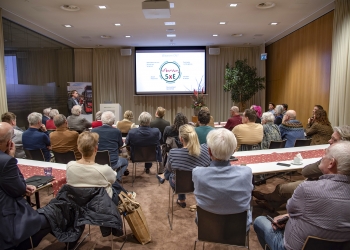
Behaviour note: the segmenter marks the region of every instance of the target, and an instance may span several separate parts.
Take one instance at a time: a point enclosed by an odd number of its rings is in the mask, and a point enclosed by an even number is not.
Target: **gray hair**
[[[0,122],[0,144],[7,143],[11,138],[13,134],[14,130],[12,126],[6,122]],[[2,129],[6,129],[6,125],[9,129],[5,133],[1,135]],[[1,128],[4,127],[5,127],[5,128]]]
[[[103,124],[112,125],[115,123],[115,116],[113,112],[109,111],[105,111],[105,113],[104,111],[101,117],[101,120]]]
[[[333,128],[333,131],[338,133],[343,141],[350,141],[350,126],[348,125],[344,125],[342,126],[338,126]]]
[[[49,115],[52,120],[56,114],[57,116],[59,113],[60,112],[56,109],[52,109],[49,114]]]
[[[82,113],[81,112],[82,109],[80,105],[74,105],[71,110],[71,113],[74,115],[78,116]]]
[[[142,112],[139,117],[138,120],[139,121],[141,126],[149,126],[152,119],[152,116],[147,112]]]
[[[264,112],[262,115],[261,120],[265,120],[267,122],[274,122],[275,117],[274,116],[271,112]]]
[[[96,120],[101,120],[101,117],[103,112],[102,111],[98,111],[95,116]]]
[[[239,108],[236,106],[232,106],[230,110],[236,112],[234,113],[239,113]]]
[[[283,113],[284,109],[282,105],[276,105],[275,109],[276,111],[276,115],[279,115]]]
[[[207,136],[207,142],[208,148],[210,148],[212,154],[216,159],[221,160],[229,160],[230,157],[234,152],[237,146],[237,141],[235,135],[230,131],[224,128],[219,128],[221,129],[215,129],[210,131]]]
[[[341,141],[331,145],[326,152],[326,157],[330,158],[334,158],[337,164],[337,170],[338,174],[346,175],[349,176],[350,174],[350,156],[349,158],[350,152],[350,141]]]
[[[57,128],[62,126],[66,121],[66,117],[62,114],[57,114],[59,115],[54,116],[53,121],[55,125]]]
[[[30,127],[31,126],[37,125],[40,122],[42,122],[42,114],[41,114],[37,112],[32,112],[32,113],[28,115],[27,119],[29,123]]]
[[[51,108],[46,108],[43,110],[43,114],[47,116],[49,116],[49,114],[51,110]]]

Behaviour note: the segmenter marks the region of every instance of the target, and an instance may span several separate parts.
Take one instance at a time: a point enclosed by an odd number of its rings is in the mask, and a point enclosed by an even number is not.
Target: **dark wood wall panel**
[[[332,11],[289,35],[266,47],[266,51],[268,54],[268,59],[266,65],[266,102],[272,101],[276,104],[287,103],[290,109],[296,110],[298,119],[306,126],[307,118],[311,116],[313,107],[316,103],[322,105],[328,113],[331,63],[332,42],[333,11]]]

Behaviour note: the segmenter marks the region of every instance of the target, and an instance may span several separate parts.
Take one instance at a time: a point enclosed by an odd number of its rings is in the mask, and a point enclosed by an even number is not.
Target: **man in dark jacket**
[[[166,126],[170,126],[170,122],[165,120],[163,118],[165,114],[165,109],[162,107],[158,107],[156,111],[155,116],[156,117],[152,122],[151,120],[150,127],[153,128],[157,128],[160,130],[161,134],[160,144],[164,144],[163,139],[162,141],[164,130]]]
[[[13,127],[7,123],[1,122],[0,125],[0,205],[1,209],[0,218],[0,249],[27,249],[32,248],[31,239],[33,243],[33,247],[36,247],[40,242],[43,237],[51,231],[50,226],[44,215],[40,215],[31,207],[23,197],[24,194],[29,195],[33,194],[36,189],[34,186],[26,185],[24,178],[17,165],[17,161],[14,157],[15,151],[15,145],[11,139],[13,135]]]
[[[67,116],[69,116],[73,113],[71,113],[71,109],[74,107],[72,106],[79,105],[78,97],[79,95],[77,91],[76,90],[72,90],[70,93],[70,97],[67,102],[67,107],[68,111]]]

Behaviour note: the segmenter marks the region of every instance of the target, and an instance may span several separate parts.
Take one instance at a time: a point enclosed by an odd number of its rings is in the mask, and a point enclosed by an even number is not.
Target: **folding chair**
[[[237,246],[244,247],[249,249],[249,232],[246,231],[247,219],[248,213],[245,211],[241,213],[224,215],[215,214],[204,210],[197,205],[198,231],[198,238],[199,239],[195,240],[194,249],[196,249],[196,245],[197,241],[203,241],[203,250],[205,242],[217,243],[221,244]]]
[[[140,147],[136,146],[132,146],[131,149],[132,149],[131,160],[133,164],[132,179],[132,186],[133,186],[136,176],[136,164],[142,162],[156,162],[157,164],[157,173],[158,175],[159,167],[159,163],[157,160],[156,150],[157,146],[156,145],[152,145],[150,146]]]
[[[297,139],[295,142],[294,147],[310,146],[311,143],[311,139]]]
[[[270,141],[269,148],[270,149],[284,148],[287,140],[284,140],[280,141]]]
[[[33,150],[28,150],[24,149],[27,159],[35,160],[40,161],[45,161],[45,158],[43,153],[41,149]]]
[[[58,163],[66,164],[71,161],[75,161],[76,159],[74,152],[75,151],[68,151],[63,153],[59,153],[54,151],[52,151],[54,155],[55,159],[55,162]]]
[[[175,173],[176,177],[175,182],[175,191],[174,189],[171,197],[171,192],[172,188],[169,184],[169,203],[168,212],[167,214],[170,227],[171,231],[172,229],[173,219],[174,195],[179,194],[193,193],[194,189],[194,184],[192,180],[192,171],[188,171],[175,169]],[[170,211],[171,213],[171,220],[170,217]]]
[[[322,250],[341,250],[350,249],[350,241],[341,242],[333,240],[329,240],[316,237],[312,236],[308,236],[303,246],[302,250],[315,250],[313,249]]]
[[[111,167],[109,151],[107,150],[103,150],[105,151],[97,151],[96,157],[95,158],[95,162],[101,165],[107,165]],[[113,170],[117,172],[117,171],[121,168],[118,168],[116,169]],[[123,185],[123,177],[122,179],[122,187]]]

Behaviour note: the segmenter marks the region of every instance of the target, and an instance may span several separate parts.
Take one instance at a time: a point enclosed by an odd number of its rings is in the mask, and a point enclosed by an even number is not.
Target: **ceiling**
[[[255,6],[268,1],[259,0],[168,0],[175,5],[171,10],[171,17],[167,19],[145,19],[142,10],[142,0],[15,0],[0,0],[0,6],[4,17],[62,43],[75,48],[116,47],[157,46],[192,46],[197,45],[214,47],[219,46],[257,46],[263,44],[270,44],[315,19],[334,9],[334,0],[268,0],[276,4],[273,8],[265,9],[259,9]],[[63,5],[74,5],[81,9],[76,12],[64,11],[59,7]],[[176,22],[176,26],[165,26],[164,22]],[[96,6],[105,5],[108,9],[101,10]],[[174,38],[167,38],[169,33],[177,34]],[[230,3],[238,3],[237,7],[229,7]],[[65,23],[74,26],[70,28],[64,27]],[[276,26],[268,25],[272,22],[278,22]],[[242,36],[231,36],[234,34],[242,34]],[[101,36],[110,36],[110,38],[101,38]],[[219,22],[227,22],[220,26]],[[171,33],[166,29],[174,29]],[[115,23],[120,23],[120,26],[115,26]],[[213,34],[219,35],[214,38]]]

